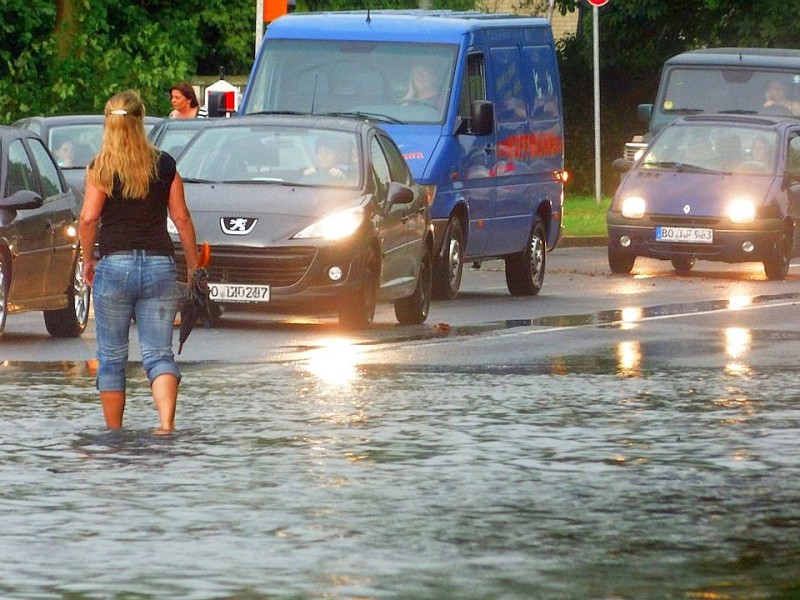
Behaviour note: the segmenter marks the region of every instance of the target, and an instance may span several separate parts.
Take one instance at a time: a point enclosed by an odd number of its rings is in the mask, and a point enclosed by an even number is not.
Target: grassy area
[[[607,236],[605,213],[611,201],[611,197],[601,197],[601,201],[598,205],[594,196],[585,196],[567,195],[565,201],[563,221],[566,236]]]

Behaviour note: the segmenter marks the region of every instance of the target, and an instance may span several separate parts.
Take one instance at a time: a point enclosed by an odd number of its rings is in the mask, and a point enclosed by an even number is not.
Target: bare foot
[[[163,436],[169,435],[175,432],[174,428],[172,429],[158,428],[153,431],[153,435]]]

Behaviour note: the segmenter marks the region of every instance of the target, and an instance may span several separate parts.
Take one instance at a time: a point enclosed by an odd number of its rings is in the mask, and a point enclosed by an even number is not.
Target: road
[[[220,328],[195,328],[180,358],[181,362],[214,361],[237,363],[291,362],[321,348],[345,348],[357,363],[443,366],[552,364],[570,357],[602,361],[634,349],[638,362],[656,361],[667,366],[726,366],[733,358],[753,366],[794,365],[800,349],[800,328],[796,317],[800,294],[800,263],[793,264],[786,281],[767,281],[760,263],[731,265],[700,261],[689,276],[677,276],[667,262],[639,258],[631,276],[614,275],[608,270],[604,247],[558,249],[547,256],[548,268],[543,291],[537,298],[511,297],[507,291],[501,262],[494,261],[466,270],[461,294],[456,301],[433,303],[427,324],[409,327],[397,326],[391,305],[380,305],[373,329],[351,335],[339,329],[334,316],[316,317],[240,312],[227,314]],[[47,337],[40,313],[10,315],[0,349],[0,361],[84,361],[94,357],[94,333],[92,324],[80,340],[54,340]],[[139,358],[133,334],[132,360]]]

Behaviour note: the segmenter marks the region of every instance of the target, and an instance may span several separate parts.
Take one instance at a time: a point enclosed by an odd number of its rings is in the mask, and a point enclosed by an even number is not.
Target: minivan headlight
[[[733,223],[751,223],[755,220],[756,210],[754,203],[749,198],[736,198],[731,201],[728,207],[728,215]]]
[[[634,219],[639,219],[643,217],[645,213],[645,207],[646,209],[645,201],[642,197],[636,196],[631,196],[623,199],[621,210],[623,217]]]
[[[358,229],[362,222],[364,217],[364,211],[362,207],[357,207],[332,214],[308,226],[293,236],[293,239],[301,239],[320,238],[330,240],[335,240],[342,239],[351,235]]]

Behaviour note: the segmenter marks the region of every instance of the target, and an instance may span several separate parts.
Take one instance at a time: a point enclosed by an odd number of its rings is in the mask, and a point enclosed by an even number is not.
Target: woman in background
[[[144,126],[145,107],[136,92],[129,90],[111,97],[106,104],[103,141],[99,152],[87,167],[86,188],[79,228],[85,280],[92,288],[95,311],[98,369],[96,382],[107,426],[112,429],[121,429],[126,398],[126,372],[131,321],[135,317],[143,366],[149,380],[160,423],[156,433],[163,434],[173,430],[180,374],[172,350],[174,323],[180,297],[176,275],[173,243],[167,231],[167,214],[177,227],[186,260],[188,279],[199,261],[195,231],[185,200],[183,184],[173,158],[149,143]],[[95,261],[95,244],[99,228],[99,260]]]
[[[169,118],[177,118],[181,119],[192,118],[206,118],[208,115],[206,108],[200,106],[193,87],[188,82],[181,82],[170,87],[170,101],[173,109],[169,114]]]

